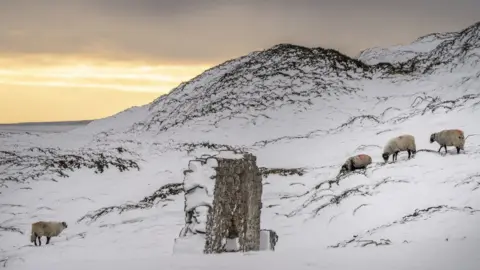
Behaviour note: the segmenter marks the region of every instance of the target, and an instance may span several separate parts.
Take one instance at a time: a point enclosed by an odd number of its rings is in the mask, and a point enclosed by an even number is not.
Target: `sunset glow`
[[[88,59],[83,59],[71,60],[72,59],[58,60],[54,58],[46,62],[43,58],[28,57],[20,60],[0,58],[0,84],[5,85],[20,85],[38,87],[46,86],[51,87],[93,88],[102,89],[163,93],[166,93],[183,81],[189,80],[211,66],[203,65],[195,65],[189,66],[183,65],[168,65],[148,64],[140,62],[118,62],[96,61]]]
[[[109,116],[129,107],[146,104],[161,95],[167,93],[183,81],[188,81],[210,67],[206,65],[163,65],[155,63],[99,60],[88,58],[83,58],[43,56],[31,56],[27,57],[0,57],[0,123],[8,123],[38,121],[59,121],[93,119]],[[85,104],[89,104],[89,109],[85,111]]]

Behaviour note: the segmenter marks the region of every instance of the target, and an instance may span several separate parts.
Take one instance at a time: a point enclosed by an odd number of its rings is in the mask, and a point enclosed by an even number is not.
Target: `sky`
[[[420,36],[435,32],[458,31],[480,20],[480,0],[304,0],[215,0],[0,0],[0,123],[79,120],[103,118],[133,106],[143,105],[213,66],[256,50],[266,49],[280,43],[292,43],[305,46],[333,48],[354,57],[362,50],[371,47],[410,43]]]

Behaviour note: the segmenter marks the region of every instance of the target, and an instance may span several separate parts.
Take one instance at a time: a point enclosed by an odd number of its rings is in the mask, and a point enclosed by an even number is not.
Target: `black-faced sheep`
[[[447,153],[447,146],[455,146],[457,150],[457,154],[459,154],[460,150],[464,150],[465,138],[464,133],[462,130],[456,129],[451,129],[449,130],[443,130],[439,132],[431,134],[430,139],[430,143],[437,142],[440,146],[438,152],[440,152],[442,148],[445,148],[445,153]]]
[[[357,169],[363,169],[367,167],[368,165],[372,163],[372,158],[368,155],[364,154],[360,154],[355,156],[350,157],[345,161],[340,170],[339,175],[343,173],[349,172],[353,171]]]
[[[408,159],[410,159],[412,155],[416,155],[416,147],[415,140],[414,136],[406,134],[391,139],[388,141],[384,148],[382,156],[385,162],[385,164],[388,160],[390,155],[394,155],[392,159],[394,163],[397,159],[398,153],[402,151],[407,151],[408,153]]]
[[[40,246],[41,246],[41,237],[44,236],[47,238],[46,244],[49,244],[51,236],[52,237],[54,237],[59,235],[62,231],[68,227],[66,223],[66,222],[41,221],[40,221],[32,224],[31,233],[31,237],[30,241],[35,243],[35,246],[37,246],[37,240],[36,242],[37,238]]]

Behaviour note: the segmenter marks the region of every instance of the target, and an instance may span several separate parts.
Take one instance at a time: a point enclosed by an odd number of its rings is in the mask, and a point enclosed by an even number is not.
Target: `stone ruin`
[[[174,253],[204,253],[241,252],[265,250],[274,250],[278,236],[273,230],[260,230],[260,222],[262,203],[262,178],[256,163],[256,157],[248,153],[235,153],[231,151],[225,151],[213,156],[204,156],[189,162],[188,169],[184,171],[185,210],[185,225],[182,229],[179,236],[175,241]]]

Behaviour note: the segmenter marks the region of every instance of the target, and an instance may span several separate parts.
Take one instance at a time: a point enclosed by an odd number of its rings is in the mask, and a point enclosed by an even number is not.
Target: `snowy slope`
[[[431,51],[444,41],[455,39],[458,33],[455,32],[451,33],[435,33],[426,35],[419,38],[410,44],[404,45],[397,45],[385,48],[375,47],[364,50],[356,57],[361,61],[370,65],[374,65],[382,62],[393,63],[405,62],[423,53],[427,53]]]
[[[392,64],[403,71],[427,73],[436,73],[460,71],[465,72],[476,72],[475,77],[479,77],[478,69],[480,58],[480,21],[464,29],[462,31],[449,33],[434,33],[420,38],[408,45],[399,45],[388,48],[376,48],[368,49],[360,53],[358,60],[370,65],[374,65],[380,63],[388,63]]]
[[[474,251],[480,247],[480,135],[480,77],[480,65],[474,61],[479,37],[478,23],[449,41],[449,49],[461,44],[473,44],[463,54],[451,50],[438,66],[435,49],[418,59],[419,68],[410,72],[394,73],[382,66],[369,66],[331,50],[313,49],[283,44],[230,61],[209,70],[145,106],[132,108],[114,116],[93,122],[83,127],[60,134],[0,134],[0,259],[7,269],[77,269],[108,267],[129,270],[134,265],[143,269],[165,266],[170,269],[244,268],[265,265],[282,268],[348,269],[354,265],[356,269],[453,269],[475,269],[479,260]],[[237,254],[212,256],[172,254],[174,241],[184,224],[183,172],[193,158],[231,148],[241,148],[254,154],[264,174],[262,228],[274,229],[279,237],[275,253],[262,252],[248,256]],[[407,160],[406,153],[401,153],[396,163],[382,164],[381,152],[387,140],[402,133],[415,135],[418,152],[414,159]],[[48,246],[34,247],[29,241],[30,224],[37,220],[62,220],[70,226]],[[430,133],[451,128],[463,129],[468,137],[464,151],[458,155],[451,147],[447,155],[437,154],[438,144],[429,144]],[[336,182],[334,178],[346,158],[359,152],[371,155],[374,162],[366,171],[349,175]],[[428,61],[430,72],[423,72]]]

